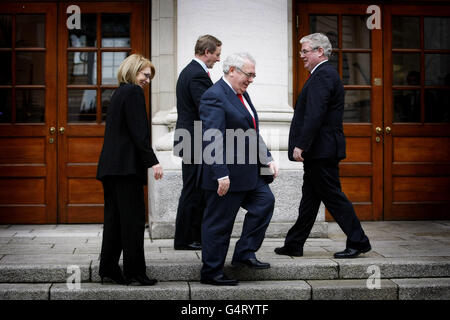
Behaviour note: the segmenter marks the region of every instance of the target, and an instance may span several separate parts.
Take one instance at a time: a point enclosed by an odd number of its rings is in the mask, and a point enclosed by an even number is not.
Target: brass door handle
[[[392,130],[391,127],[390,128],[389,126],[385,128],[385,132],[388,134],[390,134]]]
[[[377,134],[383,134],[383,129],[379,127],[375,127],[377,128],[375,129]]]
[[[54,134],[56,132],[56,128],[55,127],[51,127],[49,130],[50,134]]]
[[[60,127],[59,132],[60,130],[60,134],[64,134],[65,130],[65,128],[64,127]]]

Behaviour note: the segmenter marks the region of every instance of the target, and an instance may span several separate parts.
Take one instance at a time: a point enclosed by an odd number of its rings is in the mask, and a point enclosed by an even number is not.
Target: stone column
[[[267,237],[284,237],[288,229],[296,221],[301,194],[303,168],[301,164],[290,162],[287,158],[287,145],[290,121],[293,113],[292,102],[292,61],[291,5],[289,0],[230,0],[226,1],[206,0],[183,0],[177,2],[176,7],[172,0],[159,1],[153,0],[154,7],[159,3],[159,17],[153,12],[152,26],[157,25],[152,34],[152,58],[159,59],[160,68],[166,68],[172,74],[171,66],[164,65],[166,61],[173,61],[170,49],[176,47],[176,77],[168,76],[167,82],[162,83],[162,77],[166,70],[162,70],[158,85],[152,88],[152,109],[156,111],[153,118],[153,139],[155,150],[165,170],[165,178],[161,181],[149,181],[150,207],[153,237],[158,238],[173,237],[175,216],[182,183],[181,174],[181,160],[172,156],[173,130],[176,119],[176,109],[174,100],[162,98],[167,92],[174,92],[177,76],[193,57],[195,42],[200,35],[211,34],[222,40],[222,59],[233,52],[246,51],[253,55],[256,61],[256,71],[257,77],[248,91],[259,114],[261,134],[280,167],[280,175],[271,186],[276,199],[274,216],[267,232]],[[314,237],[327,237],[327,225],[324,219],[324,210],[322,205],[312,235]],[[210,73],[214,83],[222,77],[222,63],[217,63]],[[244,212],[239,212],[233,236],[238,236],[241,230]],[[173,31],[166,23],[165,19],[176,19],[176,27]],[[176,35],[176,46],[160,45]],[[173,4],[172,10],[162,10],[162,2],[167,7],[169,2]],[[162,16],[163,12],[177,13],[171,17]],[[153,45],[154,41],[159,41],[159,45]]]

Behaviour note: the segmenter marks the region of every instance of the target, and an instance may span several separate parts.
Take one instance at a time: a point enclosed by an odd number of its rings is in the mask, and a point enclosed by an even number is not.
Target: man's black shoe
[[[234,279],[230,279],[225,275],[220,275],[210,279],[206,278],[201,280],[200,282],[203,284],[207,284],[219,286],[236,286],[238,283],[238,281]]]
[[[334,258],[339,259],[345,259],[354,258],[358,257],[361,253],[365,253],[370,251],[371,250],[371,246],[361,250],[349,248],[346,248],[344,251],[338,252],[334,254]]]
[[[174,245],[175,250],[200,250],[202,249],[201,244],[202,243],[198,242],[194,241],[193,243],[187,245],[175,246]]]
[[[284,246],[282,247],[275,248],[274,252],[277,254],[282,255],[292,256],[299,257],[303,256],[303,252],[302,250],[298,251],[293,250],[288,248]]]
[[[249,267],[253,269],[266,269],[270,268],[270,264],[268,263],[262,262],[258,260],[255,258],[251,259],[243,260],[237,260],[233,262],[232,263],[233,266],[240,265],[244,265]]]

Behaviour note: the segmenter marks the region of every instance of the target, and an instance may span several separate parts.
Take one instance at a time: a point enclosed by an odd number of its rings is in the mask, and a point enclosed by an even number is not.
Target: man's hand
[[[276,161],[273,161],[269,163],[269,168],[272,174],[274,179],[277,178],[278,174],[279,174],[279,170],[275,162]]]
[[[163,169],[161,165],[159,164],[157,164],[153,166],[152,167],[154,174],[155,181],[156,180],[158,180],[162,178],[163,176]]]
[[[302,158],[302,154],[303,150],[297,147],[295,147],[293,153],[293,158],[297,161],[302,162],[305,160]]]
[[[218,180],[218,188],[217,192],[219,196],[224,196],[228,191],[230,184],[230,180],[229,178],[225,178],[225,179]]]

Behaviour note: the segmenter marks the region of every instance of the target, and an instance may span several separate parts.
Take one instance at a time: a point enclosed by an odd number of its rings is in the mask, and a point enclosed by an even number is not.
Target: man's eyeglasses
[[[256,74],[252,73],[247,73],[243,71],[243,70],[238,67],[235,68],[237,69],[247,77],[248,79],[253,78],[253,79],[256,78]]]
[[[151,73],[145,73],[141,71],[138,72],[142,73],[146,78],[147,79],[151,79]]]
[[[306,50],[304,49],[300,51],[300,54],[306,55],[308,53],[312,51],[314,51],[318,49],[318,47],[314,47],[316,48],[312,48],[311,50]]]

